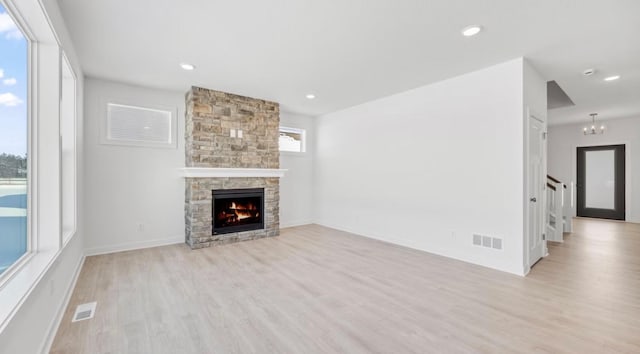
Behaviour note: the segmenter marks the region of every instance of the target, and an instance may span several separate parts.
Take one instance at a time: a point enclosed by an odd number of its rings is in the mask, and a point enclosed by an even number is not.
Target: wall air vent
[[[485,247],[491,247],[492,239],[491,237],[487,236],[482,236],[482,246]]]
[[[503,239],[495,237],[477,234],[473,234],[473,239],[472,241],[473,245],[487,248],[491,248],[497,250],[503,250]]]
[[[492,248],[500,250],[502,249],[502,239],[493,237],[495,238],[492,238]]]

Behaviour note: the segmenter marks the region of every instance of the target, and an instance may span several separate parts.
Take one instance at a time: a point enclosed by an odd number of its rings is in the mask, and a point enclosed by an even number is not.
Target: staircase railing
[[[547,184],[546,182],[547,198],[546,225],[546,239],[550,241],[563,242],[563,232],[565,231],[567,222],[571,222],[571,219],[563,215],[565,197],[564,197],[566,186],[563,182],[551,176],[547,175]]]

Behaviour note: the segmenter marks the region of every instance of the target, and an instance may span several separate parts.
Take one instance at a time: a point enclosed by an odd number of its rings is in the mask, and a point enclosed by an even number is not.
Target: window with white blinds
[[[169,110],[113,103],[108,103],[107,108],[105,133],[102,138],[103,144],[126,145],[153,147],[176,147],[175,126],[174,116],[173,112]]]

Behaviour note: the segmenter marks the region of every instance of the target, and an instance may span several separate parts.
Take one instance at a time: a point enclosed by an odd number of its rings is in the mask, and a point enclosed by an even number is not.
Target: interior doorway
[[[577,147],[577,216],[619,220],[625,220],[625,144],[619,145]]]
[[[531,267],[546,254],[546,245],[543,238],[544,228],[544,210],[545,201],[543,188],[546,174],[546,163],[545,124],[533,115],[529,114],[528,125],[528,184],[527,188],[528,192],[528,211],[527,254],[525,266]]]

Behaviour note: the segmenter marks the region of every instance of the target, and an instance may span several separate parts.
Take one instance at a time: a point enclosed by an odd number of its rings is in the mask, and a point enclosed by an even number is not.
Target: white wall
[[[41,277],[0,335],[0,353],[38,353],[47,350],[55,334],[56,327],[65,309],[66,302],[70,294],[75,277],[83,259],[83,238],[84,234],[83,211],[83,188],[84,184],[82,172],[83,166],[83,152],[84,140],[82,135],[83,127],[83,84],[84,80],[80,65],[67,30],[57,4],[56,0],[43,0],[42,2],[53,27],[78,79],[77,86],[77,129],[78,133],[77,142],[77,187],[78,217],[76,234],[59,253],[51,265]]]
[[[314,175],[313,168],[313,156],[315,145],[313,124],[314,126],[313,118],[308,116],[294,114],[286,112],[281,112],[280,117],[280,125],[288,127],[306,129],[306,153],[281,152],[280,157],[280,167],[288,170],[280,182],[280,227],[288,227],[313,223],[313,179]]]
[[[184,93],[165,91],[88,78],[85,85],[85,114],[86,118],[85,133],[85,179],[86,183],[85,200],[85,219],[86,227],[85,246],[88,254],[92,254],[166,244],[184,242],[184,180],[179,174],[179,169],[184,167]],[[100,144],[101,125],[104,121],[107,101],[147,107],[173,107],[177,121],[177,148],[154,148],[108,145]]]
[[[317,120],[315,197],[316,201],[316,223],[517,274],[523,274],[523,132],[523,59],[518,59],[482,70],[322,116]],[[473,233],[504,238],[504,251],[498,251],[471,245]]]
[[[626,220],[631,222],[640,223],[640,172],[640,158],[640,118],[634,118],[615,120],[608,120],[603,122],[607,131],[602,135],[585,136],[581,129],[590,122],[585,118],[584,124],[577,124],[553,126],[549,126],[548,159],[548,173],[568,185],[568,192],[571,193],[573,186],[573,200],[572,215],[576,216],[576,195],[575,191],[576,173],[576,148],[582,146],[612,145],[617,144],[626,144]]]
[[[524,60],[524,81],[523,85],[524,93],[524,99],[525,109],[529,109],[535,116],[546,123],[547,121],[547,101],[546,80],[535,68],[528,60]]]

